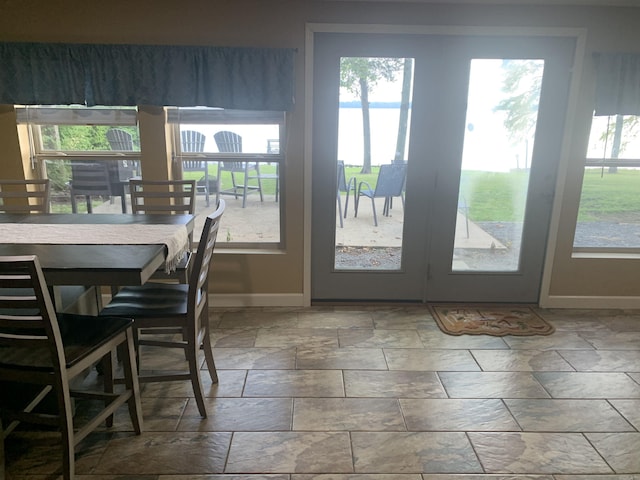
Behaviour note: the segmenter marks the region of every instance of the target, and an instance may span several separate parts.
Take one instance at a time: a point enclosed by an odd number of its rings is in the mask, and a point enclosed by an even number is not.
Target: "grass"
[[[461,181],[460,195],[464,200],[468,208],[469,218],[474,221],[522,221],[529,177],[528,172],[523,170],[515,170],[510,172],[496,172],[464,171]],[[633,221],[640,222],[640,170],[626,169],[619,169],[617,173],[609,173],[598,168],[585,170],[578,222],[612,221]],[[373,167],[371,174],[360,174],[360,167],[347,167],[345,171],[347,179],[355,175],[358,182],[366,181],[374,188],[379,168]]]

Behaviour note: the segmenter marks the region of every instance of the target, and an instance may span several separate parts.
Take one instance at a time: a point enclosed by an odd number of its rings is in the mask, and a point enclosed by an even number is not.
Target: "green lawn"
[[[578,220],[582,222],[638,220],[640,213],[640,170],[621,169],[616,173],[609,173],[600,169],[587,169],[585,173],[580,212]],[[509,172],[495,172],[465,171],[461,183],[461,195],[465,200],[469,210],[469,219],[476,221],[511,221],[520,220],[519,215],[527,188],[528,172],[520,170]],[[358,182],[367,181],[374,188],[379,168],[373,167],[373,173],[365,175],[360,174],[360,167],[345,167],[346,180],[355,175]]]

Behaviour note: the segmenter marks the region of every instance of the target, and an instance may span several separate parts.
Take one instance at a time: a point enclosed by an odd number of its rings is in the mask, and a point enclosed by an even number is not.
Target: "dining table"
[[[167,258],[173,245],[175,256],[184,253],[188,247],[188,235],[192,234],[195,223],[195,215],[98,214],[0,214],[0,256],[38,255],[47,284],[51,286],[79,285],[92,286],[110,286],[143,285],[157,269],[167,264]],[[171,242],[185,242],[175,247]]]

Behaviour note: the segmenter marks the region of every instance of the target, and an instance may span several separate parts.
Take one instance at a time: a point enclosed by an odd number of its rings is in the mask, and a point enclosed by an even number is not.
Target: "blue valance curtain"
[[[231,47],[74,44],[0,43],[0,104],[73,104],[123,106],[146,105],[188,107],[201,106],[248,110],[288,111],[292,109],[294,98],[294,49]]]
[[[596,63],[597,75],[595,115],[599,116],[618,115],[640,115],[640,54],[630,53],[596,53],[594,56]]]

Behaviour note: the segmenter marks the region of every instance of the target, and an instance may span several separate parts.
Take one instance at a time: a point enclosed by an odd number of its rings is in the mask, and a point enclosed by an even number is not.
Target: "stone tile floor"
[[[316,307],[308,309],[245,309],[212,311],[210,316],[220,383],[214,386],[203,370],[208,399],[208,419],[199,417],[188,383],[148,384],[143,387],[144,434],[135,437],[125,411],[119,412],[112,428],[92,434],[80,445],[76,463],[78,480],[146,479],[151,480],[229,479],[360,480],[573,479],[640,479],[640,311],[598,310],[540,310],[541,314],[557,328],[551,336],[524,337],[448,336],[439,330],[426,307],[376,307]],[[6,438],[7,479],[56,479],[60,469],[58,436],[52,432],[32,432],[21,430]],[[141,368],[159,368],[184,361],[180,353],[155,352],[150,349],[142,352]],[[97,380],[93,372],[86,382]]]

